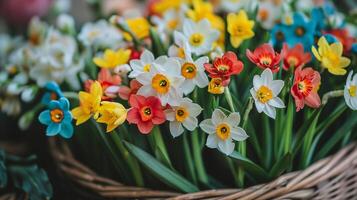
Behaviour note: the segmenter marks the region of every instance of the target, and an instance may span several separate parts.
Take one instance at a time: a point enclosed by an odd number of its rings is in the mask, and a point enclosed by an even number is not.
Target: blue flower
[[[38,118],[41,123],[45,125],[47,125],[46,134],[48,136],[54,136],[58,134],[65,138],[70,138],[73,136],[72,115],[70,111],[69,110],[69,106],[70,108],[69,102],[66,98],[62,97],[58,100],[51,100],[49,104],[48,105],[48,110],[41,112]]]
[[[49,104],[51,100],[57,100],[64,96],[60,88],[56,82],[52,81],[50,82],[48,82],[45,86],[46,92],[43,96],[41,100],[41,103],[47,105]]]

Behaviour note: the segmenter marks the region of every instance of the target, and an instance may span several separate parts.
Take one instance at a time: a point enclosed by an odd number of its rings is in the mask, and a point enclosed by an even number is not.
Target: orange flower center
[[[223,123],[219,124],[216,128],[216,134],[221,140],[225,140],[229,138],[230,134],[230,127],[229,125],[225,123]]]
[[[260,16],[261,21],[266,21],[268,19],[269,15],[269,11],[265,9],[261,9],[258,14],[259,18]]]
[[[192,63],[185,63],[181,68],[181,72],[182,76],[183,76],[187,79],[194,79],[192,78],[196,77],[197,71],[196,66]]]
[[[180,107],[176,110],[176,114],[175,117],[178,122],[183,122],[189,115],[189,111],[185,108],[184,107]]]
[[[156,74],[152,79],[152,88],[157,92],[160,94],[167,94],[165,93],[169,92],[170,86],[170,82],[167,77],[161,74]]]
[[[51,121],[56,123],[60,123],[64,117],[64,114],[62,110],[58,109],[54,109],[50,111],[50,113]]]
[[[178,55],[177,56],[181,58],[185,58],[185,53],[184,48],[178,48]]]
[[[141,107],[140,114],[142,121],[147,121],[151,119],[152,117],[152,111],[150,107],[148,106],[146,106],[142,108]]]
[[[171,19],[173,20],[169,20],[167,23],[168,29],[169,27],[172,31],[173,30],[177,27],[178,23],[178,20],[176,19]]]
[[[302,27],[297,27],[295,30],[295,34],[298,36],[303,36],[305,33],[305,29]]]
[[[305,79],[305,80],[298,82],[298,88],[299,92],[305,96],[305,97],[308,96],[313,89],[313,87],[310,81],[309,81]]]
[[[260,58],[260,63],[262,63],[264,65],[270,65],[272,61],[272,59],[271,58],[267,56],[264,56]]]
[[[256,93],[256,95],[258,99],[260,102],[265,104],[266,103],[273,98],[272,90],[269,88],[265,86],[261,86]]]
[[[299,60],[294,56],[289,56],[287,60],[287,62],[288,62],[290,67],[298,67],[296,66]]]

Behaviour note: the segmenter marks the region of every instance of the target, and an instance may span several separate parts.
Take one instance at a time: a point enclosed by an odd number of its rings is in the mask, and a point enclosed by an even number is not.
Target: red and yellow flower
[[[305,54],[304,49],[304,48],[302,44],[300,43],[296,45],[292,48],[289,48],[287,44],[285,42],[283,45],[282,55],[283,59],[283,69],[285,70],[289,70],[289,68],[293,68],[295,69],[301,66],[303,66],[311,60],[311,56],[310,53],[306,52]]]
[[[275,52],[273,48],[270,44],[266,43],[261,45],[254,50],[254,52],[252,52],[248,49],[247,48],[246,55],[250,61],[257,65],[259,68],[264,69],[269,68],[274,73],[279,71],[279,64],[281,60],[281,56],[279,53]]]
[[[119,85],[121,84],[122,80],[120,76],[118,75],[112,75],[109,69],[101,69],[99,73],[98,74],[98,80],[97,80],[100,84],[103,90],[104,95],[102,96],[102,100],[109,100],[116,97],[119,89]],[[88,93],[90,91],[91,85],[95,82],[92,80],[87,80],[85,83],[85,89]]]
[[[204,66],[206,70],[211,78],[221,78],[223,86],[227,86],[228,85],[230,80],[230,76],[237,74],[239,74],[243,69],[243,63],[239,60],[238,60],[236,55],[234,52],[228,51],[221,57],[217,57],[214,59],[213,64],[207,63]]]
[[[321,101],[319,96],[317,92],[319,88],[321,82],[321,78],[319,72],[316,71],[311,68],[308,68],[302,69],[302,67],[298,67],[295,71],[294,83],[291,89],[291,93],[295,100],[296,106],[296,110],[297,112],[303,108],[305,104],[310,107],[314,108],[318,108],[321,104]]]

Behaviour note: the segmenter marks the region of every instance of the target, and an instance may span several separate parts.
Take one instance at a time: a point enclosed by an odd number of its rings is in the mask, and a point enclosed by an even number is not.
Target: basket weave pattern
[[[305,170],[286,174],[269,183],[250,187],[246,189],[225,189],[211,190],[187,194],[181,194],[173,192],[161,191],[153,190],[145,188],[126,186],[118,182],[100,176],[82,164],[74,158],[68,146],[64,143],[51,139],[50,142],[51,151],[60,172],[64,174],[67,178],[81,187],[89,190],[101,197],[110,198],[166,198],[178,200],[189,199],[219,199],[228,200],[235,199],[248,200],[255,199],[259,200],[278,199],[317,199],[319,200],[332,199],[340,200],[357,198],[357,144],[354,143],[344,148],[334,155],[321,160],[315,163]]]

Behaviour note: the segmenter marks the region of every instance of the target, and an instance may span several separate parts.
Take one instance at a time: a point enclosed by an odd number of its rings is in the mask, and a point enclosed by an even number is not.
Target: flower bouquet
[[[331,1],[256,1],[155,0],[147,3],[144,11],[129,10],[123,14],[84,24],[77,35],[73,17],[65,14],[60,15],[55,26],[51,26],[35,17],[30,23],[27,37],[20,41],[3,34],[0,40],[6,45],[1,55],[1,110],[9,115],[19,115],[19,127],[25,129],[37,119],[44,126],[38,133],[64,140],[82,161],[100,174],[129,185],[181,193],[192,193],[208,189],[231,188],[243,188],[272,181],[285,173],[305,169],[313,163],[346,146],[357,138],[357,92],[356,57],[357,49],[355,12],[341,13]],[[31,102],[32,108],[23,111],[21,102]],[[119,197],[146,197],[124,195]],[[90,1],[99,7],[100,2]],[[171,197],[177,193],[166,193]]]

